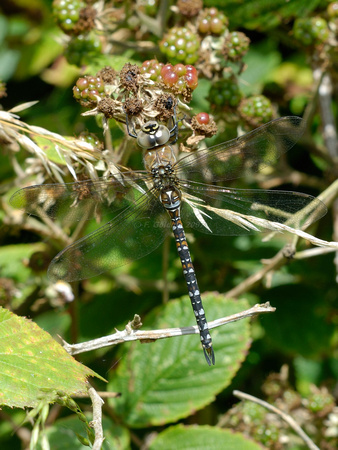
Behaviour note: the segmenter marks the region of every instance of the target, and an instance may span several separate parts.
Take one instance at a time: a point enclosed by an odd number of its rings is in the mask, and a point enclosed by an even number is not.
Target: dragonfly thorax
[[[137,143],[143,148],[150,149],[160,145],[164,145],[169,141],[170,137],[170,132],[168,128],[164,125],[160,125],[155,121],[149,121],[144,124],[140,130],[137,135]]]
[[[161,167],[165,167],[169,165],[172,167],[175,164],[176,160],[173,149],[170,145],[164,145],[166,146],[161,146],[147,151],[144,156],[144,164],[146,169],[151,173],[154,169],[158,169]]]

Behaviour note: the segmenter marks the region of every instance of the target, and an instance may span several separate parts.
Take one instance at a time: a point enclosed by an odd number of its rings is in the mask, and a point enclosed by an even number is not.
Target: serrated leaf
[[[94,376],[101,377],[91,370],[78,362],[71,356],[47,333],[38,327],[34,322],[16,315],[5,309],[0,307],[0,337],[1,343],[0,366],[0,404],[12,407],[36,407],[42,397],[55,395],[55,390],[64,392],[67,396],[87,392],[87,376]]]
[[[205,360],[198,335],[186,336],[161,340],[148,344],[135,343],[123,347],[120,354],[121,362],[109,386],[110,391],[121,392],[122,396],[111,401],[115,412],[121,416],[124,422],[133,427],[145,427],[149,425],[159,425],[186,417],[213,401],[216,395],[229,385],[244,359],[250,343],[249,334],[249,324],[246,319],[212,330],[212,335],[216,357],[216,366],[209,367]],[[193,316],[190,300],[185,296],[153,311],[146,323],[146,328],[159,329],[193,325]],[[248,308],[246,300],[236,301],[217,294],[206,294],[202,296],[208,320],[211,320],[233,314]]]
[[[262,450],[261,446],[248,439],[239,433],[235,433],[215,427],[205,426],[189,426],[177,425],[167,429],[156,437],[149,445],[149,450],[171,450],[178,447],[181,450],[189,449],[200,450],[211,449],[234,450]]]

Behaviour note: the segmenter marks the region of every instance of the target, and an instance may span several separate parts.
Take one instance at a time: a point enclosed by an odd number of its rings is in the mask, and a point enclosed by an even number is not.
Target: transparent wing
[[[200,183],[186,183],[184,183],[182,217],[185,227],[191,227],[205,233],[220,235],[239,235],[252,233],[258,230],[247,225],[246,216],[253,216],[262,219],[286,224],[291,227],[296,228],[309,225],[327,213],[325,204],[313,196],[301,193],[288,191],[260,190],[246,190],[204,185]]]
[[[304,132],[305,123],[300,117],[290,117],[278,118],[238,138],[209,148],[199,150],[184,157],[175,164],[174,168],[179,178],[199,182],[210,182],[230,180],[243,176],[249,172],[255,172],[268,165],[273,165],[279,156],[287,151],[294,146]]]
[[[111,179],[88,180],[62,184],[51,184],[37,185],[24,188],[14,193],[10,200],[11,205],[16,208],[21,209],[30,214],[42,217],[47,216],[54,220],[58,220],[62,223],[90,219],[94,216],[101,216],[121,209],[127,206],[130,201],[136,201],[138,197],[148,190],[146,183],[149,178],[144,171],[135,172],[131,171],[123,173]]]
[[[72,281],[89,278],[137,259],[150,253],[162,243],[165,237],[170,231],[170,220],[165,210],[160,202],[151,192],[140,197],[136,204],[132,203],[112,220],[100,228],[69,246],[59,253],[50,264],[48,271],[49,278],[53,281],[61,280]]]

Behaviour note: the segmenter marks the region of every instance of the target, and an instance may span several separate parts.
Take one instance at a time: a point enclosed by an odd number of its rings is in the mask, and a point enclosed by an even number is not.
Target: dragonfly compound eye
[[[156,146],[165,144],[169,141],[170,137],[170,132],[168,128],[155,122],[147,122],[142,128],[137,135],[137,142],[141,147],[150,149]]]

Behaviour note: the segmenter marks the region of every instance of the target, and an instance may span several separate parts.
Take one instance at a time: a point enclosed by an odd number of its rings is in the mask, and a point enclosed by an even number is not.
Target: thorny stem
[[[128,324],[124,331],[118,331],[112,335],[106,336],[79,344],[70,344],[63,340],[62,345],[69,354],[73,355],[109,346],[116,345],[120,343],[138,340],[148,342],[154,341],[158,339],[163,339],[185,335],[195,334],[199,334],[198,325],[188,327],[153,330],[133,330]],[[258,314],[274,312],[275,308],[271,307],[268,302],[264,304],[258,304],[249,309],[233,315],[208,322],[209,329],[211,329],[247,318],[255,316]]]
[[[258,404],[281,417],[303,440],[307,446],[311,450],[320,450],[296,422],[291,416],[285,413],[279,409],[268,403],[258,398],[242,392],[237,390],[232,393],[237,397],[244,400],[248,400]]]
[[[92,449],[95,450],[101,450],[104,439],[102,423],[102,405],[105,403],[92,386],[88,389],[88,393],[91,399],[93,407],[93,419],[90,424],[93,426],[95,434],[95,440]]]

